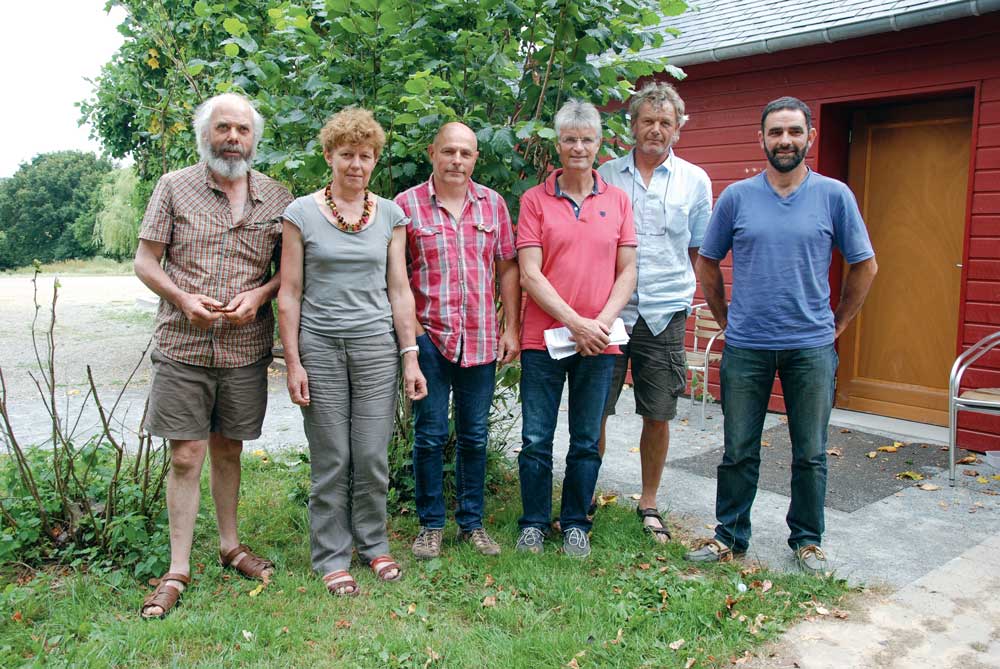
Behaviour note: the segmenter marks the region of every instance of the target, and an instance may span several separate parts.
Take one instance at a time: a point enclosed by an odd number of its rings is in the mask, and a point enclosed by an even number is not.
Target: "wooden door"
[[[856,110],[853,117],[847,181],[856,196],[874,247],[879,271],[861,312],[839,339],[840,363],[836,399],[838,407],[946,426],[949,371],[956,354],[961,270],[972,120],[972,99],[962,98]]]

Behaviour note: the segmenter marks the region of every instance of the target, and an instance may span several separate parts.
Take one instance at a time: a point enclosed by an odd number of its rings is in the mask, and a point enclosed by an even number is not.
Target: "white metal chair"
[[[1000,331],[985,337],[958,356],[951,370],[949,386],[949,448],[950,480],[951,486],[955,486],[956,472],[956,461],[955,454],[956,448],[958,411],[964,411],[1000,415],[1000,388],[984,388],[972,389],[961,392],[962,377],[970,366],[982,357],[1000,345]]]
[[[687,366],[691,374],[690,378],[691,388],[691,402],[693,407],[695,403],[695,382],[696,374],[700,375],[700,380],[702,400],[700,429],[705,430],[705,416],[708,394],[708,374],[710,364],[721,359],[723,354],[711,352],[716,340],[724,340],[723,330],[719,326],[706,303],[694,305],[692,313],[695,319],[694,330],[693,349],[686,351]],[[703,348],[699,349],[699,339],[702,343]]]

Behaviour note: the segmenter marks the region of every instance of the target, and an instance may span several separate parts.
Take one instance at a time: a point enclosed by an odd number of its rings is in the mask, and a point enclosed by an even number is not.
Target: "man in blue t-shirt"
[[[726,335],[721,369],[721,398],[724,414],[724,457],[718,468],[715,537],[684,557],[695,562],[725,561],[747,550],[751,533],[750,512],[757,488],[761,432],[776,372],[781,380],[792,447],[791,502],[787,517],[790,545],[802,570],[819,574],[826,573],[826,559],[820,547],[824,526],[824,503],[827,476],[826,445],[838,358],[833,343],[860,309],[877,271],[874,253],[854,196],[845,184],[812,172],[803,161],[817,134],[808,105],[793,97],[783,97],[768,103],[762,114],[759,140],[769,163],[765,172],[728,186],[719,198],[700,250],[695,270],[709,306]],[[834,246],[849,264],[837,310],[830,308],[829,273]],[[727,306],[720,262],[732,250],[732,302]]]

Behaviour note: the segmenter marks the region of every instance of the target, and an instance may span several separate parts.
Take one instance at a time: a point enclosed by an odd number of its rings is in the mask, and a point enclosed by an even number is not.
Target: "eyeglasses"
[[[593,137],[577,137],[563,136],[559,138],[559,143],[569,147],[575,146],[577,144],[581,144],[587,148],[591,147],[598,141]]]

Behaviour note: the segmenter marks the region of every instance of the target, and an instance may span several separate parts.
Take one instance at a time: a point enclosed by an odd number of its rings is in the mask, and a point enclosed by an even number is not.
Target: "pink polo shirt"
[[[530,189],[522,196],[517,231],[517,248],[541,247],[543,251],[542,273],[562,298],[582,317],[595,318],[607,303],[615,280],[618,248],[624,246],[637,246],[632,210],[628,195],[617,187],[610,186],[594,171],[595,187],[577,212],[572,200],[556,192],[559,169],[550,174],[544,183]],[[543,330],[563,326],[527,296],[521,334],[521,348],[528,350],[545,350]],[[620,353],[618,346],[609,346],[604,353]]]

